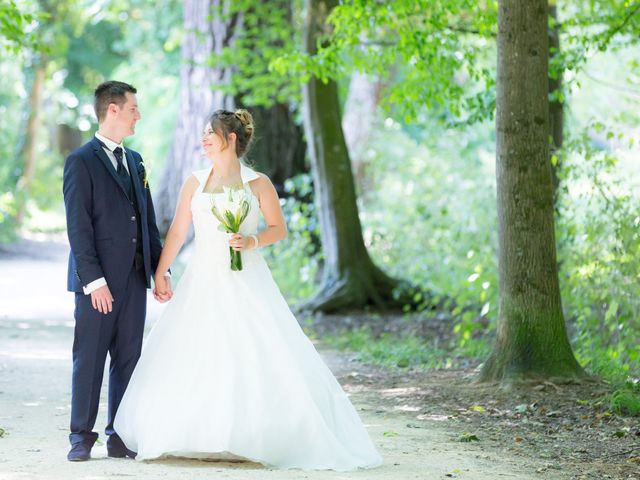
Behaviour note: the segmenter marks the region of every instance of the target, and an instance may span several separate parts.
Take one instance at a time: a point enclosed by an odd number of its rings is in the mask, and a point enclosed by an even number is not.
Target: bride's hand
[[[252,237],[248,236],[244,236],[238,233],[234,233],[229,235],[229,245],[236,251],[250,250],[255,247],[255,243]]]
[[[171,286],[170,279],[164,275],[156,274],[154,280],[155,286],[153,292],[154,298],[161,303],[168,301],[172,296],[172,291]]]

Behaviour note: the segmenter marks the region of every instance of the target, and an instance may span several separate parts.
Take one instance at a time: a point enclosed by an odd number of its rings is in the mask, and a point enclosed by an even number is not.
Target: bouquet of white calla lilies
[[[223,187],[223,194],[213,196],[211,211],[221,224],[217,227],[221,231],[233,234],[238,233],[241,225],[247,216],[250,208],[250,192],[247,191],[248,185],[241,188],[235,188]],[[241,252],[229,247],[230,257],[230,266],[232,271],[239,271],[243,269],[242,262]]]

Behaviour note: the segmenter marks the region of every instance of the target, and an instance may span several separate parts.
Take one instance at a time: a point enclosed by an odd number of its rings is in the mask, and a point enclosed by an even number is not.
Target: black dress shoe
[[[122,449],[111,448],[113,449],[107,449],[107,453],[108,457],[115,458],[130,458],[135,459],[137,453],[132,451],[126,448]]]
[[[130,458],[135,459],[136,453],[126,447],[124,443],[116,434],[112,434],[109,438],[107,442],[107,453],[108,457],[115,458]]]
[[[68,460],[74,462],[86,461],[91,458],[90,453],[92,448],[83,443],[78,443],[73,445],[68,454],[67,457]]]

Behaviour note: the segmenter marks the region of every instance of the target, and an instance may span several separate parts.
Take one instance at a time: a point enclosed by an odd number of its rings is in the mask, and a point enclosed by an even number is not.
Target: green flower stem
[[[230,253],[230,258],[231,270],[234,271],[240,271],[243,269],[241,253],[242,252],[234,250],[232,247],[229,247]]]

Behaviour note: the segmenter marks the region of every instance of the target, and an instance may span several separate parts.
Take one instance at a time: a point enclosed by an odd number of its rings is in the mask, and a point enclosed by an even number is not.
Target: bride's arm
[[[277,193],[271,181],[266,175],[260,174],[260,179],[256,182],[258,187],[258,197],[261,211],[262,211],[267,227],[257,234],[258,242],[259,246],[264,246],[272,244],[282,240],[287,237],[287,231],[286,222],[282,211]],[[249,245],[253,247],[253,241],[251,238]]]
[[[199,184],[197,179],[192,175],[186,180],[181,189],[175,214],[172,222],[167,234],[156,271],[155,278],[159,280],[159,277],[163,278],[184,243],[192,218],[190,205],[192,196]]]
[[[259,174],[260,178],[251,183],[256,186],[253,190],[259,202],[267,227],[256,235],[260,247],[275,243],[285,238],[287,234],[287,229],[286,224],[277,193],[270,179],[265,174]],[[239,234],[234,234],[230,244],[236,250],[252,249],[256,247],[254,239],[250,236],[245,237]]]

